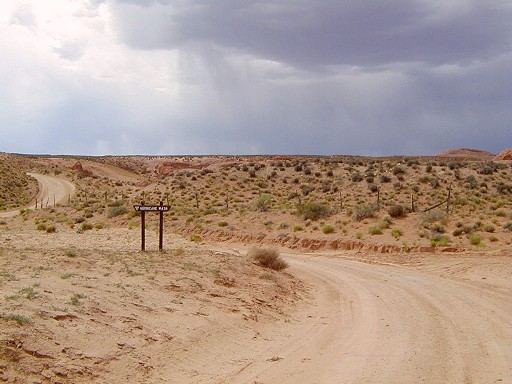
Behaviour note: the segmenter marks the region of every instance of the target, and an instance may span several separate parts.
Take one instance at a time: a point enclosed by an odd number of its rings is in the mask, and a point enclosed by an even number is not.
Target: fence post
[[[143,210],[140,212],[141,216],[141,250],[144,251],[145,251],[145,211]],[[142,205],[144,205],[144,201],[142,201]]]

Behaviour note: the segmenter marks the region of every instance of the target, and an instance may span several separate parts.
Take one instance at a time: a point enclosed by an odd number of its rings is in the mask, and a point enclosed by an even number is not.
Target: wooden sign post
[[[143,201],[141,205],[134,205],[134,210],[141,212],[141,250],[145,252],[145,213],[149,211],[150,212],[159,212],[159,251],[163,251],[163,213],[170,210],[171,206],[169,205],[163,205],[163,202],[161,200],[160,205],[145,205]]]

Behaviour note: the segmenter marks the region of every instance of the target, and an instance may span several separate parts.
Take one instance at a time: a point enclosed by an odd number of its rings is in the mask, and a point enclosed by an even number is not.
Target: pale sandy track
[[[373,265],[333,258],[287,255],[293,273],[315,286],[313,306],[300,308],[291,322],[261,326],[256,337],[243,337],[236,332],[217,334],[219,345],[203,344],[201,352],[196,349],[188,351],[189,362],[182,361],[180,365],[185,379],[191,371],[198,373],[190,382],[203,383],[466,383],[512,383],[512,301],[510,287],[496,287],[441,277],[411,268],[389,265]]]
[[[39,208],[42,201],[44,206],[52,206],[55,204],[64,203],[68,201],[69,196],[73,195],[75,191],[75,186],[69,181],[56,177],[34,173],[27,173],[39,182],[39,192],[37,196],[38,206]],[[12,217],[17,215],[20,209],[12,211],[0,212],[0,217]],[[22,208],[35,209],[35,199],[31,204]]]

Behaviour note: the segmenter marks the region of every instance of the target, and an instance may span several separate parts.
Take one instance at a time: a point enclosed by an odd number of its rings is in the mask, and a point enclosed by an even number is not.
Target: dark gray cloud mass
[[[492,57],[510,49],[510,3],[499,1],[427,1],[393,0],[382,2],[362,2],[358,0],[332,1],[307,0],[290,2],[278,1],[243,2],[228,0],[215,1],[121,1],[115,6],[123,38],[129,45],[144,49],[165,49],[181,47],[191,42],[204,42],[251,53],[257,56],[292,64],[297,67],[332,65],[379,65],[392,62],[421,62],[439,64]]]
[[[276,1],[120,0],[83,0],[83,8],[71,12],[76,24],[63,22],[62,38],[55,40],[56,31],[31,46],[26,38],[4,46],[10,59],[0,65],[0,77],[4,85],[0,115],[6,125],[15,126],[28,138],[22,146],[17,135],[9,135],[0,150],[65,153],[274,154],[359,154],[364,155],[433,154],[447,148],[466,147],[498,152],[512,145],[512,3],[507,0],[393,0],[376,2],[319,0]],[[14,34],[41,39],[47,17],[25,3],[12,11],[7,23]],[[33,48],[48,43],[48,54]],[[35,94],[43,96],[38,104],[32,99]],[[77,30],[78,22],[85,30]]]

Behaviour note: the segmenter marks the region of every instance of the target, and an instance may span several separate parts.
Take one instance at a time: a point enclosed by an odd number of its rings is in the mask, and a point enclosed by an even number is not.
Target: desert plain
[[[512,150],[497,154],[465,149],[444,152],[432,157],[401,156],[381,158],[350,156],[110,156],[98,157],[0,154],[0,381],[20,383],[512,383]],[[164,215],[164,248],[159,252],[159,213],[146,212],[146,250],[141,252],[141,217],[134,204],[171,205]],[[276,253],[289,267],[273,269],[250,256],[256,250]]]

